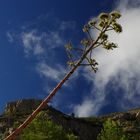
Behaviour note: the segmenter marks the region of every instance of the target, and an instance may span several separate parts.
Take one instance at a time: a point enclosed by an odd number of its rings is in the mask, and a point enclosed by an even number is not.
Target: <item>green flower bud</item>
[[[65,45],[66,50],[72,50],[73,49],[71,43]]]
[[[119,33],[122,32],[122,26],[121,25],[117,23],[114,23],[112,24],[115,31]]]
[[[101,28],[105,26],[104,22],[102,21],[99,22],[99,27],[101,27]]]
[[[93,69],[95,73],[98,71],[98,68],[96,67]]]
[[[84,25],[83,32],[88,32],[89,28],[89,26],[88,25]]]
[[[68,61],[67,63],[70,67],[75,66],[75,63],[72,61]]]
[[[118,11],[114,11],[109,14],[114,18],[115,18],[119,19],[121,16],[121,15]]]
[[[90,40],[86,39],[82,39],[84,40],[81,40],[81,44],[86,47],[91,45],[89,44],[91,43]]]
[[[108,35],[104,33],[105,34],[101,34],[101,39],[103,40],[107,40],[108,39]]]
[[[112,19],[112,23],[116,23],[116,19]]]
[[[93,27],[97,22],[94,20],[92,20],[88,22],[89,27]]]
[[[94,68],[97,64],[98,66],[98,64],[95,59],[90,59],[90,64],[94,66]]]
[[[109,19],[109,14],[107,13],[102,13],[99,15],[99,19],[103,20],[108,19]]]
[[[114,50],[112,49],[117,48],[117,45],[115,43],[111,43],[105,42],[103,48],[104,48],[108,50]]]

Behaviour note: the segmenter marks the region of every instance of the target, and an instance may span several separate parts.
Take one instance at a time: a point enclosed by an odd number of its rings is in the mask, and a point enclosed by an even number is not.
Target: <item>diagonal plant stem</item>
[[[73,67],[65,76],[57,85],[51,92],[41,103],[32,113],[30,116],[28,116],[26,120],[14,131],[8,136],[3,140],[13,140],[15,139],[17,135],[19,135],[26,126],[32,122],[32,121],[38,114],[47,104],[53,97],[57,92],[63,85],[71,76],[82,63],[84,59],[88,59],[87,60],[89,63],[90,64],[88,57],[89,54],[91,59],[91,56],[92,50],[102,45],[103,45],[104,41],[105,41],[102,37],[103,33],[104,35],[106,31],[110,30],[110,28],[109,28],[112,23],[112,22],[114,19],[114,15],[113,16],[113,17],[108,24],[103,27],[102,27],[101,31],[99,28],[99,34],[97,38],[93,41],[91,37],[91,41],[90,46],[86,46],[80,58]],[[117,47],[114,47],[114,43],[111,47],[109,45],[109,48],[106,48],[107,50],[112,49]],[[120,16],[117,12],[115,12],[111,14],[115,14],[118,19]],[[121,30],[123,29],[119,28],[119,32],[123,31]],[[106,17],[106,14],[103,15]],[[118,25],[119,27],[121,26],[119,25]],[[91,67],[93,66],[91,65],[90,65]],[[87,33],[87,28],[86,31]],[[118,28],[117,31],[118,33]],[[95,72],[94,68],[93,69]],[[114,30],[116,30],[115,28]]]
[[[99,36],[90,46],[85,53],[84,53],[76,64],[65,76],[52,91],[42,102],[37,108],[20,126],[8,136],[3,140],[14,140],[15,137],[20,134],[25,127],[30,123],[31,123],[31,122],[37,115],[47,104],[53,97],[62,86],[70,77],[80,65],[86,57],[91,50],[94,49],[94,45],[96,49],[95,43],[96,44],[100,38]]]

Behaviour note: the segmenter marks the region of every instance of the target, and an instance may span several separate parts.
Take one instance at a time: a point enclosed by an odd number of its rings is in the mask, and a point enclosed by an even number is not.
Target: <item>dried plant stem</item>
[[[99,40],[99,36],[96,40],[96,41],[93,42],[87,50],[81,57],[80,59],[76,64],[65,76],[52,91],[42,102],[34,112],[33,110],[33,113],[20,125],[17,129],[4,139],[5,140],[14,140],[15,137],[20,134],[25,127],[30,123],[32,122],[32,121],[43,108],[45,108],[45,107],[47,104],[53,97],[62,86],[70,77],[80,65],[86,57],[91,50],[95,48],[94,47],[98,41]]]

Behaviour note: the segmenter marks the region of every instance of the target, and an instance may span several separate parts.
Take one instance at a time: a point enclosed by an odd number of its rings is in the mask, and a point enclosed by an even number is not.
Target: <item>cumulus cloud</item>
[[[78,116],[87,117],[87,116],[92,114],[92,111],[94,107],[94,105],[91,100],[87,99],[88,100],[84,100],[84,101],[81,105],[77,105],[74,109],[74,113],[75,111],[77,116],[78,113]]]
[[[92,81],[93,85],[94,85],[92,90],[91,91],[91,98],[88,98],[84,99],[82,104],[78,105],[74,108],[75,112],[78,116],[86,116],[93,114],[97,114],[99,113],[101,108],[108,102],[106,96],[107,98],[110,88],[106,89],[108,85],[112,85],[114,89],[114,92],[119,90],[120,89],[124,92],[121,92],[121,98],[118,99],[116,103],[112,104],[115,105],[119,108],[124,110],[132,107],[136,107],[140,106],[140,81],[140,63],[139,59],[140,53],[140,43],[139,39],[140,27],[139,29],[140,21],[140,17],[139,19],[140,11],[140,1],[138,0],[132,1],[126,0],[124,1],[120,1],[119,5],[114,9],[118,9],[121,13],[122,17],[119,21],[123,28],[123,32],[121,34],[109,33],[110,40],[118,44],[119,48],[113,51],[108,51],[101,49],[97,49],[95,52],[94,56],[99,63],[99,71],[94,76],[93,73],[88,73],[87,70],[84,74],[87,80]],[[87,108],[84,113],[84,110],[82,108]],[[114,94],[120,94],[120,92]],[[91,110],[89,111],[86,110]]]

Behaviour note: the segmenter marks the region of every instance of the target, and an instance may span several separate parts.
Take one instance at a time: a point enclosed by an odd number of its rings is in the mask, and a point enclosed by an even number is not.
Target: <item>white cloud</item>
[[[68,71],[68,69],[59,64],[54,65],[56,66],[51,66],[42,61],[41,61],[36,65],[36,69],[37,71],[40,75],[41,76],[48,80],[50,80],[50,79],[58,83],[58,81],[59,83],[61,79],[62,80],[67,73]],[[74,80],[71,80],[77,78],[79,73],[78,72],[77,70],[74,75],[72,75],[70,80],[69,82],[65,82],[64,86],[69,87],[67,88],[71,88],[70,84],[71,86],[73,82],[72,81]],[[50,90],[47,86],[47,90],[44,91],[50,92],[51,88]],[[46,90],[46,87],[45,88]]]
[[[140,106],[140,81],[140,63],[139,59],[140,53],[140,39],[139,35],[140,31],[139,24],[140,26],[140,17],[139,19],[140,11],[140,6],[139,8],[140,0],[136,0],[134,1],[138,4],[137,5],[125,0],[124,2],[120,1],[120,3],[117,9],[119,9],[122,15],[122,17],[119,22],[120,22],[123,28],[123,32],[120,34],[111,33],[109,34],[110,40],[118,44],[119,48],[113,51],[108,51],[101,49],[97,49],[95,52],[94,56],[99,63],[99,70],[96,74],[91,76],[91,73],[85,72],[85,76],[89,80],[93,82],[94,86],[92,90],[91,89],[91,94],[92,98],[83,100],[83,103],[79,106],[78,104],[78,111],[74,113],[77,113],[80,117],[83,114],[87,116],[91,114],[98,114],[100,110],[104,105],[107,101],[106,102],[105,98],[108,94],[108,90],[105,90],[107,86],[110,82],[114,83],[114,89],[118,90],[119,88],[123,89],[123,91],[121,99],[118,99],[116,104],[118,108],[125,109],[135,106]],[[87,110],[93,110],[90,112],[85,110],[85,114],[82,109],[84,106],[89,109]],[[100,94],[97,92],[101,92]],[[97,95],[99,94],[100,96]]]
[[[26,25],[22,25],[19,32],[17,28],[16,31],[11,32],[7,32],[7,37],[10,42],[14,42],[19,43],[22,47],[26,58],[31,58],[27,56],[29,56],[33,57],[35,70],[41,77],[43,81],[43,85],[44,85],[43,89],[46,93],[50,93],[54,85],[62,80],[67,72],[69,70],[64,67],[60,65],[62,57],[61,54],[63,55],[64,51],[62,51],[66,42],[66,40],[71,40],[71,32],[75,32],[75,26],[76,26],[75,22],[71,21],[61,21],[51,15],[51,17],[49,16],[43,16],[38,19],[34,23],[30,22]],[[61,101],[65,101],[61,98],[63,95],[59,96],[59,93],[55,98],[55,104],[59,105]],[[72,80],[67,80],[69,81],[64,84],[65,88],[73,88],[72,85],[73,84]],[[70,78],[72,79],[77,77],[78,76],[78,72],[74,72],[76,73]],[[45,96],[40,93],[38,96],[40,97],[44,97]]]
[[[23,32],[21,34],[21,39],[25,54],[28,56],[29,55],[39,56],[43,54],[49,49],[53,49],[57,47],[64,46],[65,42],[63,38],[58,31],[51,31],[46,33],[44,32],[40,33],[39,31],[35,30],[29,30],[31,31]],[[10,41],[10,37],[12,40],[12,35],[11,37],[9,33],[8,36]]]
[[[8,39],[8,41],[12,43],[14,40],[14,38],[10,31],[8,31],[7,30],[6,35]]]
[[[66,69],[58,64],[51,67],[51,66],[45,63],[45,61],[49,62],[49,64],[53,62],[54,60],[58,62],[55,63],[58,63],[59,59],[53,58],[57,53],[55,49],[60,47],[63,48],[66,42],[65,36],[64,36],[67,31],[67,30],[76,28],[75,27],[75,22],[71,21],[61,21],[58,19],[54,18],[54,20],[51,16],[52,21],[53,21],[51,26],[54,28],[52,30],[49,24],[48,27],[46,31],[43,31],[39,30],[41,25],[46,23],[46,25],[51,23],[49,18],[49,23],[48,20],[49,16],[42,16],[42,18],[40,18],[34,23],[29,23],[29,25],[22,26],[22,30],[19,33],[7,31],[6,35],[8,39],[9,42],[14,42],[18,41],[22,46],[26,57],[27,56],[31,56],[35,58],[37,60],[35,65],[37,72],[46,78],[49,78],[53,80],[58,82],[65,75],[66,71]],[[35,30],[34,25],[36,25],[36,29]],[[78,75],[77,72],[76,75]]]
[[[40,72],[38,73],[46,78],[49,78],[56,81],[57,82],[59,82],[63,77],[66,72],[66,69],[59,65],[58,64],[55,68],[47,65],[46,63],[43,62],[39,63],[38,63],[37,67],[36,67],[38,72]]]
[[[64,39],[63,39],[58,31],[52,31],[46,34],[46,43],[51,49],[54,48],[61,46],[64,46],[65,42]]]
[[[62,21],[59,28],[60,30],[65,31],[67,29],[74,29],[76,25],[77,24],[73,21]]]
[[[22,32],[21,37],[22,42],[24,49],[25,54],[28,55],[31,53],[37,56],[38,55],[39,55],[43,54],[45,50],[44,49],[42,45],[42,41],[46,36],[46,35],[42,33],[41,35],[38,35],[36,30],[32,30],[28,32]]]
[[[74,109],[74,111],[76,114],[74,115],[83,116],[81,117],[86,117],[92,114],[92,110],[94,109],[94,103],[93,105],[92,101],[88,100],[84,100],[84,101],[81,105],[77,105]]]

